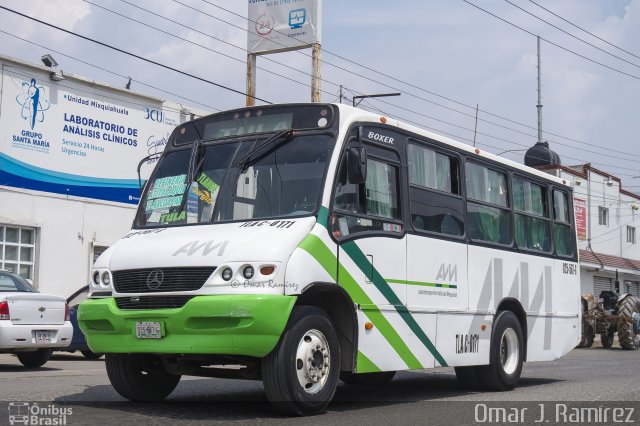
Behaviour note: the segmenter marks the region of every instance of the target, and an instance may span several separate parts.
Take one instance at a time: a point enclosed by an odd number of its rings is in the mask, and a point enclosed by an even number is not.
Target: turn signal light
[[[65,303],[65,321],[70,321],[70,308],[68,303]]]
[[[10,320],[9,308],[7,300],[2,302],[0,302],[0,320]]]
[[[369,322],[366,322],[365,325],[365,330],[369,331],[373,329],[373,323]]]
[[[275,270],[274,266],[262,266],[260,269],[260,273],[265,276],[271,275],[274,271]]]

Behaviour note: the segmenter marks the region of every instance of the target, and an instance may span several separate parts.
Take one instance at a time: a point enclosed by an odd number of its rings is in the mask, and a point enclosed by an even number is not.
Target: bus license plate
[[[136,322],[136,337],[140,339],[161,339],[161,329],[160,322]]]
[[[35,337],[35,342],[38,343],[51,343],[52,335],[53,333],[49,330],[36,330],[34,331]]]

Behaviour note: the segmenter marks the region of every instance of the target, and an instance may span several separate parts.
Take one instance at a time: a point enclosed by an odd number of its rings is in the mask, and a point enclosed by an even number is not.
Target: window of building
[[[467,227],[471,239],[501,244],[511,244],[512,239],[511,232],[511,212],[508,208],[508,190],[506,174],[474,163],[466,163],[467,211]]]
[[[550,253],[552,249],[550,223],[547,205],[547,189],[541,185],[516,177],[513,178],[513,205],[516,212],[515,217],[515,232],[516,244],[520,248]]]
[[[568,196],[567,192],[553,189],[554,213],[554,222],[553,227],[555,246],[557,255],[565,257],[573,257],[575,254],[575,247],[576,237],[573,228],[570,214]]]
[[[464,202],[460,195],[459,174],[459,163],[458,159],[412,143],[408,146],[410,190],[409,188],[411,218],[414,229],[459,237],[464,235],[464,218],[463,214]]]
[[[599,225],[608,226],[609,226],[609,209],[604,207],[599,206],[598,209],[598,215]]]
[[[8,226],[0,226],[0,269],[4,269],[18,274],[24,278],[33,280],[34,274],[35,248],[35,229],[31,228]]]
[[[628,243],[635,244],[636,242],[636,228],[631,226],[627,226],[627,241]]]

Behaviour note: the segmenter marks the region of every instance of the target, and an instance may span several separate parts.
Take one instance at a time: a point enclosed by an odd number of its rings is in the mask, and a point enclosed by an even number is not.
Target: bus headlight
[[[245,279],[249,279],[253,278],[254,274],[254,269],[250,264],[243,269],[243,276]]]
[[[101,282],[100,279],[100,275],[99,271],[95,271],[93,275],[93,283],[97,286],[98,284],[99,286]]]
[[[110,275],[108,271],[106,271],[102,273],[102,284],[106,286],[108,286],[111,284]]]
[[[229,281],[232,277],[233,274],[231,268],[228,268],[228,267],[224,269],[221,274],[222,278],[226,281]]]

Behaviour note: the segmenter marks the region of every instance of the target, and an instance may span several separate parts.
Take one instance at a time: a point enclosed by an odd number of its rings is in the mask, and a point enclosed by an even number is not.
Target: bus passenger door
[[[410,340],[410,332],[398,315],[406,307],[406,234],[401,212],[400,181],[401,166],[398,154],[394,151],[367,144],[367,175],[365,183],[355,184],[348,182],[346,153],[340,164],[330,221],[331,233],[339,244],[338,257],[338,281],[359,307],[357,314],[359,324],[373,322],[373,329],[359,332],[358,353],[358,371],[362,373],[365,365],[373,365],[382,370],[407,369],[407,364],[396,351],[398,345],[403,346]]]

